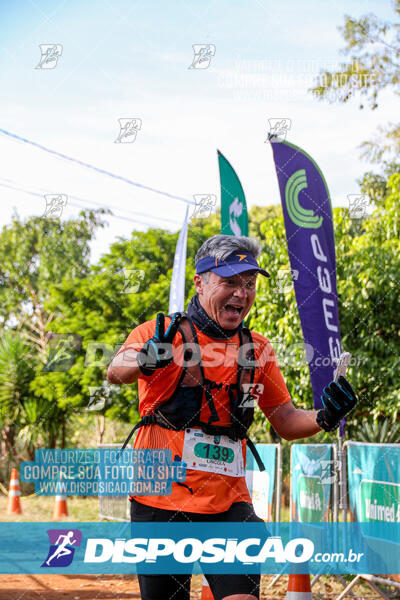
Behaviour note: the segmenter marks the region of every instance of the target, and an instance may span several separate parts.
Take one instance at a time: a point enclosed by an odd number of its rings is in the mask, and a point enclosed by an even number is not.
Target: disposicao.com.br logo
[[[47,556],[41,567],[67,567],[72,563],[74,556],[75,548],[80,546],[82,538],[82,532],[78,529],[52,529],[47,531],[49,539],[50,545]]]
[[[300,563],[307,562],[312,556],[314,552],[314,543],[308,538],[295,538],[289,541],[285,546],[279,536],[272,536],[264,540],[260,538],[248,538],[241,540],[229,538],[212,538],[201,540],[193,537],[181,539],[177,541],[171,538],[122,538],[114,540],[107,538],[88,538],[84,559],[84,563],[104,563],[110,561],[114,563],[155,563],[160,559],[170,558],[179,563],[186,564],[198,562],[207,564],[240,562],[246,564],[261,564],[270,559],[278,563]]]
[[[136,574],[252,573],[275,574],[294,563],[296,568],[308,568],[310,573],[376,573],[391,574],[397,572],[400,561],[400,523],[306,523],[294,522],[284,523],[201,521],[187,523],[137,522],[37,523],[0,523],[0,538],[5,549],[0,564],[0,574],[58,572],[73,574]]]

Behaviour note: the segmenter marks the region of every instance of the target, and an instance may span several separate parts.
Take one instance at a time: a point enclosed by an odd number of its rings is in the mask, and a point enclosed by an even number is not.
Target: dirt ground
[[[116,575],[111,576],[105,575],[96,576],[90,575],[49,575],[0,575],[0,600],[141,600],[140,592],[136,576]],[[322,583],[317,582],[313,588],[313,600],[334,600],[344,588],[333,578],[324,578]],[[268,583],[272,580],[272,576],[263,576],[261,600],[282,600],[286,597],[287,583],[287,576],[282,577],[272,589],[267,589]],[[358,600],[369,600],[381,598],[378,594],[364,584],[354,588],[355,596],[346,595],[346,598],[358,598]],[[192,578],[191,600],[201,600],[202,575],[198,575]],[[385,591],[388,597],[400,598],[400,595],[393,595],[387,587]]]

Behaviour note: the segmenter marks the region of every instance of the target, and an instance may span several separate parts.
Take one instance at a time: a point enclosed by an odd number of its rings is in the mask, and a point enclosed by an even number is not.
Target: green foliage
[[[386,418],[370,423],[364,423],[359,427],[352,427],[349,432],[352,440],[367,443],[400,443],[400,423],[393,423],[391,419]]]
[[[342,64],[339,70],[334,72],[322,71],[319,76],[323,83],[314,87],[311,91],[319,98],[329,100],[329,92],[333,90],[339,90],[343,91],[341,98],[344,103],[357,94],[366,99],[369,103],[372,109],[376,108],[379,93],[386,87],[391,86],[396,92],[399,84],[399,65],[400,29],[398,23],[382,21],[373,14],[362,15],[358,20],[346,14],[344,25],[338,27],[346,43],[342,53],[348,57],[348,62]],[[395,0],[393,4],[394,11],[397,17],[400,15],[400,0]],[[360,108],[364,108],[361,103]]]
[[[34,357],[30,349],[20,333],[13,331],[2,332],[0,340],[0,424],[14,425],[18,419],[22,407],[29,398],[29,386],[34,374]]]
[[[48,296],[49,285],[66,277],[72,280],[83,276],[88,272],[90,250],[89,243],[92,238],[94,229],[102,224],[96,213],[105,213],[104,209],[97,211],[81,211],[79,219],[64,221],[49,218],[31,217],[23,222],[17,215],[13,215],[11,224],[2,228],[0,235],[0,316],[4,326],[14,319],[21,325],[27,322],[39,326],[44,316],[41,311],[43,303]]]
[[[387,178],[381,175],[375,174],[371,172],[366,172],[363,176],[358,182],[360,186],[360,190],[363,194],[367,195],[370,200],[376,207],[380,207],[384,204],[386,196],[387,186]],[[391,175],[392,173],[388,174]]]
[[[347,57],[347,61],[342,63],[337,71],[331,72],[325,70],[320,72],[315,86],[310,90],[317,99],[332,102],[346,102],[355,97],[361,98],[359,108],[363,110],[365,100],[372,110],[378,107],[378,95],[385,89],[391,89],[395,94],[399,94],[400,72],[400,28],[397,21],[389,22],[380,20],[373,14],[366,14],[357,19],[346,15],[344,25],[338,28],[346,43],[343,53]],[[381,164],[399,163],[400,147],[400,123],[389,123],[388,125],[379,127],[375,138],[361,144],[362,156],[372,162]],[[393,7],[397,20],[400,13],[400,0],[394,0]]]
[[[29,345],[24,337],[17,331],[12,330],[2,333],[0,340],[0,425],[3,440],[10,455],[16,458],[19,446],[25,448],[32,459],[35,445],[40,438],[49,441],[49,433],[56,422],[49,413],[48,407],[41,398],[33,398],[30,389],[31,383],[35,376],[35,371],[38,361],[34,348]]]
[[[106,211],[82,211],[77,219],[62,221],[50,218],[32,217],[23,221],[15,214],[10,224],[0,231],[0,320],[4,328],[0,348],[0,395],[2,399],[2,435],[9,453],[15,456],[17,443],[24,444],[29,454],[33,453],[35,445],[42,444],[48,447],[55,447],[58,438],[60,444],[65,444],[65,423],[71,407],[64,404],[63,397],[66,387],[75,395],[80,387],[67,373],[49,373],[43,375],[43,366],[48,357],[48,330],[53,318],[62,313],[56,305],[51,313],[44,307],[51,294],[50,289],[54,282],[66,281],[75,285],[89,273],[90,242],[96,228],[103,225],[98,215]]]
[[[371,414],[376,418],[380,415],[390,415],[393,420],[397,418],[400,405],[400,393],[398,387],[400,368],[399,354],[400,326],[398,307],[398,275],[400,268],[400,220],[398,210],[400,195],[400,175],[394,175],[388,181],[386,197],[383,205],[375,211],[371,218],[364,221],[359,235],[354,235],[344,213],[338,218],[337,228],[342,234],[337,235],[337,252],[345,259],[338,264],[338,290],[340,299],[339,312],[344,347],[360,358],[360,365],[351,369],[352,378],[362,397],[362,402],[357,414],[367,420]]]
[[[394,124],[390,123],[385,126],[378,126],[377,132],[373,139],[365,141],[360,145],[361,151],[361,157],[368,160],[372,163],[379,163],[383,162],[388,165],[392,163],[395,165],[398,171],[398,166],[400,151],[400,123]]]

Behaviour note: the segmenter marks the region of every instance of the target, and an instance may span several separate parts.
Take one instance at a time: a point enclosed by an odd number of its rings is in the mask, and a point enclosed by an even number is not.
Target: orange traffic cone
[[[19,485],[18,472],[16,468],[12,468],[10,480],[8,501],[7,512],[9,514],[20,514],[22,513],[20,501],[20,492]]]
[[[203,574],[202,592],[201,596],[201,600],[214,600],[214,597],[212,593],[208,583],[206,579]]]
[[[286,598],[286,600],[312,600],[312,597],[310,581],[310,574],[290,574],[289,577],[288,588]]]
[[[55,499],[55,503],[53,515],[53,520],[58,520],[64,516],[68,516],[67,499],[66,495],[62,495],[62,481],[58,481],[56,489],[58,492]]]

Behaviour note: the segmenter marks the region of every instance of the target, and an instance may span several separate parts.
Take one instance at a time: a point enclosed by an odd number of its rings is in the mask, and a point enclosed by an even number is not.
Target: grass
[[[2,494],[0,496],[0,522],[49,522],[53,520],[53,513],[55,501],[54,497],[30,495],[31,496],[21,496],[20,500],[22,511],[22,515],[11,515],[7,514],[7,508],[8,498]],[[100,520],[99,513],[99,501],[98,497],[69,497],[67,501],[69,516],[62,519],[63,522],[96,522]],[[281,522],[289,521],[289,507],[281,506]]]
[[[8,498],[4,495],[0,495],[0,522],[49,522],[53,520],[53,513],[55,501],[55,497],[43,496],[23,496],[20,498],[22,514],[18,515],[11,515],[7,514],[7,508]],[[69,516],[62,519],[63,522],[94,522],[99,521],[99,501],[97,497],[88,497],[84,498],[76,497],[70,497],[67,501]]]

